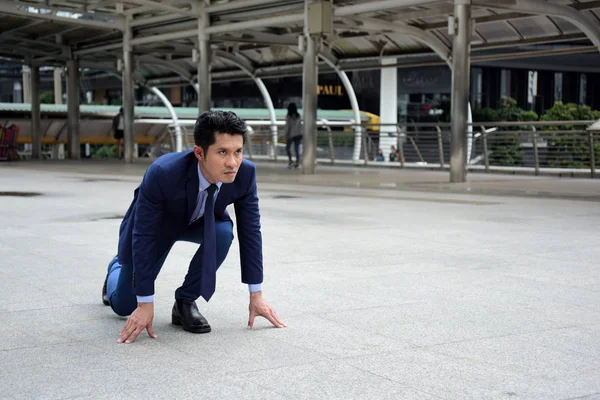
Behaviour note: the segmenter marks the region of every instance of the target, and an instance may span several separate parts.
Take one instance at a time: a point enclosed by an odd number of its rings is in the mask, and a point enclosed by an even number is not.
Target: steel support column
[[[456,31],[453,40],[453,65],[451,118],[452,122],[451,157],[450,164],[450,182],[466,182],[467,129],[468,125],[467,120],[470,85],[470,52],[471,30],[471,0],[455,0],[454,18],[456,26]]]
[[[198,104],[199,114],[211,109],[211,82],[210,75],[211,53],[209,36],[206,32],[206,28],[209,26],[208,15],[205,8],[204,2],[201,0],[199,2],[201,16],[198,20],[198,50],[199,54],[198,67],[198,81],[199,85]]]
[[[54,94],[54,104],[62,104],[62,67],[54,67],[53,72]],[[55,40],[57,44],[62,45],[62,34],[57,34]]]
[[[23,65],[22,70],[22,83],[23,81],[22,90],[22,95],[23,103],[31,103],[31,89],[30,85],[31,81],[30,70],[29,66],[25,65]]]
[[[123,97],[122,101],[123,111],[124,135],[124,140],[123,145],[124,149],[124,158],[126,163],[133,163],[134,157],[134,144],[135,138],[133,121],[134,117],[134,93],[132,48],[131,44],[132,36],[132,29],[130,25],[131,17],[127,17],[123,37],[123,72],[122,87]]]
[[[55,67],[53,71],[54,83],[54,104],[62,104],[62,69],[59,67]]]
[[[32,149],[32,159],[41,159],[41,124],[40,101],[40,77],[39,66],[30,66],[31,108],[31,127]]]
[[[67,86],[67,106],[68,116],[67,129],[68,151],[68,159],[80,159],[80,115],[79,108],[80,102],[79,69],[79,65],[78,61],[72,59],[67,62],[67,73],[68,77]]]
[[[317,38],[308,34],[305,38],[305,49],[303,67],[303,114],[304,130],[302,150],[302,170],[304,174],[315,174],[316,164],[316,149],[317,95],[318,76],[317,57]]]
[[[55,67],[53,72],[54,78],[54,100],[55,104],[62,104],[63,102],[62,72],[64,68],[60,67]],[[64,159],[64,144],[60,143],[54,143],[52,146],[52,159]]]
[[[397,147],[399,142],[398,133],[398,68],[382,68],[387,65],[397,63],[397,58],[383,58],[381,61],[382,67],[381,71],[380,90],[380,121],[382,125],[379,130],[379,146],[382,150],[385,160],[390,160],[389,156],[391,152],[391,145]]]

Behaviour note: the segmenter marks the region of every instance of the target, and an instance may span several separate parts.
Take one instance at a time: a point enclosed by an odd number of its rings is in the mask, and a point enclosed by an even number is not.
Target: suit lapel
[[[195,209],[197,204],[197,200],[199,192],[199,182],[197,160],[194,156],[192,161],[188,167],[188,175],[186,185],[187,207],[187,218],[186,222],[189,222]]]

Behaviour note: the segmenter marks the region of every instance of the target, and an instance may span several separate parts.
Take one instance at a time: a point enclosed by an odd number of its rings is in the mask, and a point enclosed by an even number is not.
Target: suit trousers
[[[130,315],[137,307],[137,298],[133,290],[133,265],[120,265],[117,256],[111,260],[108,267],[107,296],[112,309],[117,315],[124,316]],[[201,278],[203,251],[204,247],[200,246],[190,262],[187,274],[181,287],[176,290],[175,299],[188,298],[195,300],[200,296]],[[233,240],[233,222],[216,219],[215,223],[216,237],[216,260],[218,269],[225,259]],[[173,245],[178,241],[184,241],[202,244],[204,220],[200,218],[189,226],[187,230],[175,240],[159,251],[160,256],[155,267],[155,271],[160,271]]]

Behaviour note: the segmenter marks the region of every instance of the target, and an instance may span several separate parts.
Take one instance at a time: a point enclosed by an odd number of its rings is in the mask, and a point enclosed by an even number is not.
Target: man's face
[[[235,179],[238,169],[243,157],[243,136],[224,133],[215,133],[216,140],[215,143],[208,147],[205,155],[202,148],[198,146],[194,146],[194,152],[199,162],[200,168],[203,175],[209,182],[214,184],[218,181],[225,183],[232,183]]]

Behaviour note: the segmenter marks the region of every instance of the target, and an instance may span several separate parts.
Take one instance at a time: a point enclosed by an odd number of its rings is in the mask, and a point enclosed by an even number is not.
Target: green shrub
[[[524,111],[522,115],[522,121],[538,121],[539,119],[539,118],[538,114],[534,111]]]
[[[115,145],[104,145],[96,149],[92,149],[91,156],[96,159],[116,158],[118,154],[117,151],[117,146]]]
[[[559,101],[558,100],[551,109],[547,110],[545,114],[541,118],[542,121],[562,121],[585,120],[595,120],[600,119],[600,111],[596,111],[587,105],[580,105],[573,103],[569,103],[565,104]],[[557,127],[549,127],[549,130],[567,130],[580,129],[580,127],[569,125]]]
[[[473,122],[482,122],[499,121],[498,112],[497,110],[490,108],[485,108],[481,109],[476,109],[472,110]]]
[[[40,104],[54,104],[54,93],[51,91],[45,91],[40,93]]]
[[[518,166],[523,164],[524,149],[521,146],[522,139],[517,135],[513,135],[500,133],[490,135],[488,141],[490,148],[490,163],[503,166]],[[504,121],[508,122],[517,121],[538,121],[538,115],[533,111],[525,111],[517,106],[517,101],[508,97],[503,97],[499,102],[497,110],[487,108],[483,109],[479,117],[486,119],[488,121]],[[527,125],[521,126],[509,127],[502,130],[506,131],[526,130],[530,129]]]
[[[589,141],[587,133],[579,135],[567,135],[558,133],[554,134],[551,133],[547,136],[548,140],[548,154],[546,166],[566,168],[588,168],[590,165],[590,152]],[[556,102],[552,108],[548,110],[541,118],[542,121],[565,121],[588,120],[595,120],[600,119],[600,111],[592,110],[590,106],[571,103],[565,104],[561,102]],[[558,131],[581,130],[586,128],[580,125],[564,124],[566,125],[542,127],[543,131]],[[594,149],[596,160],[600,153],[597,144]]]

